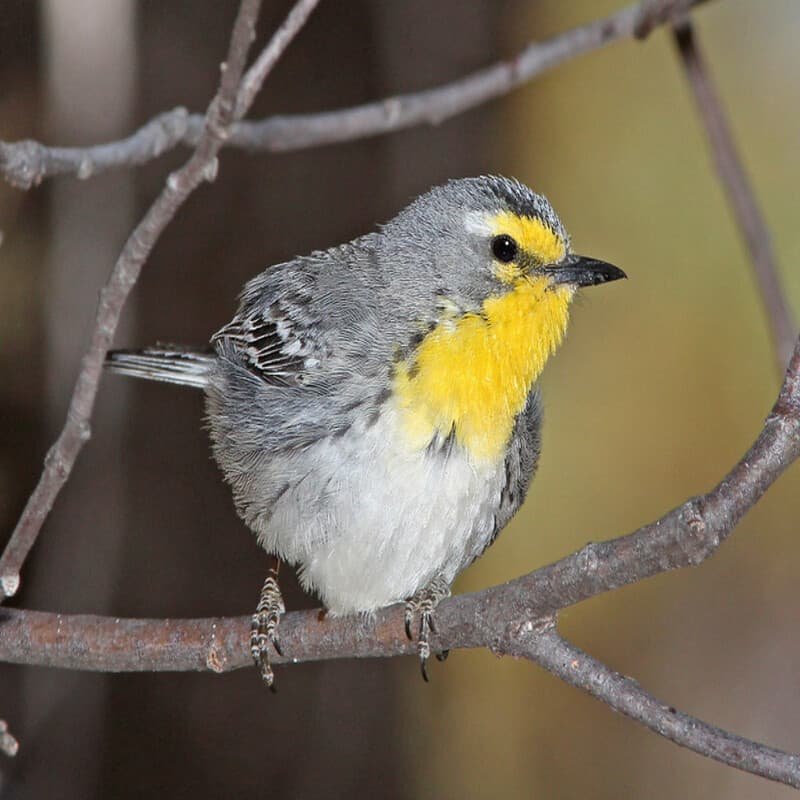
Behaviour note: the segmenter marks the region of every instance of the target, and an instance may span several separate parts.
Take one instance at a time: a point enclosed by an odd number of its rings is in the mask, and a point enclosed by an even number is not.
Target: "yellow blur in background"
[[[565,343],[544,372],[545,425],[541,466],[523,509],[486,555],[458,580],[457,591],[473,591],[529,571],[591,542],[626,534],[718,482],[754,440],[780,386],[765,320],[745,248],[713,170],[700,122],[668,32],[658,30],[646,43],[624,42],[567,64],[514,95],[504,111],[496,147],[505,169],[547,195],[567,224],[576,251],[617,263],[628,273],[629,281],[582,292]],[[560,630],[589,652],[636,680],[666,703],[748,737],[793,750],[800,734],[800,643],[797,637],[800,476],[796,468],[779,481],[714,558],[695,570],[666,574],[562,612]],[[414,745],[434,751],[430,759],[418,757],[420,796],[499,797],[782,797],[790,791],[700,758],[646,731],[529,664],[472,652],[456,654],[433,675],[437,695],[422,705],[413,681],[405,693]],[[796,47],[800,5],[787,0],[770,4],[714,3],[696,15],[698,34],[769,225],[791,305],[800,309],[798,197],[800,100],[800,52]],[[610,2],[552,2],[514,5],[514,45],[548,36],[619,8]]]

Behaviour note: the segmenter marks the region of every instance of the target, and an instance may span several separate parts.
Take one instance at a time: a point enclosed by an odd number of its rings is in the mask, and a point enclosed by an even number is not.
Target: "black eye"
[[[514,261],[518,254],[518,246],[514,239],[507,235],[498,235],[493,238],[491,244],[492,253],[496,259],[504,263],[508,263]]]

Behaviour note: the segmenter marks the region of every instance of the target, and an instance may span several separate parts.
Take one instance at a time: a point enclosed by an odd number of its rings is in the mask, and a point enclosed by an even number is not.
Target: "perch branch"
[[[800,755],[787,752],[741,737],[709,724],[662,703],[643,689],[636,681],[614,671],[562,638],[553,628],[544,632],[534,632],[519,641],[509,650],[509,654],[530,659],[567,683],[584,690],[613,709],[639,722],[656,733],[683,747],[732,767],[800,789]]]
[[[800,454],[800,343],[798,339],[778,397],[755,443],[722,481],[707,494],[688,501],[659,520],[613,541],[591,544],[561,560],[501,586],[443,601],[437,610],[437,633],[432,644],[439,649],[487,647],[495,652],[530,657],[563,678],[563,655],[571,645],[553,644],[552,619],[558,610],[602,593],[672,569],[698,564],[712,555],[742,517]],[[249,617],[183,620],[148,620],[76,616],[0,608],[0,661],[77,669],[113,671],[210,670],[222,673],[251,663],[248,647]],[[747,771],[799,786],[798,757],[747,741],[666,709],[631,682],[626,682],[578,650],[580,667],[569,667],[570,683],[583,687],[615,707],[683,745]],[[345,617],[321,621],[315,611],[288,613],[281,621],[281,643],[286,657],[275,655],[274,663],[357,657],[383,657],[414,653],[414,645],[405,639],[400,606],[379,611],[371,621]],[[614,703],[601,694],[609,690]]]
[[[696,33],[688,18],[684,18],[673,27],[674,39],[683,68],[693,94],[698,114],[702,122],[718,176],[748,250],[769,325],[772,342],[779,371],[783,370],[791,354],[797,329],[780,282],[779,273],[770,235],[735,144],[729,124],[698,42]]]
[[[90,420],[106,353],[112,342],[125,301],[136,282],[146,259],[162,232],[192,192],[205,180],[215,177],[218,154],[234,121],[245,112],[271,67],[298,31],[318,0],[299,0],[267,46],[251,72],[247,76],[248,83],[240,88],[248,52],[255,35],[255,25],[261,0],[242,0],[234,25],[227,58],[222,70],[219,88],[207,111],[203,132],[192,155],[183,167],[171,174],[161,192],[127,241],[101,294],[94,330],[77,379],[63,430],[47,455],[43,472],[0,559],[0,599],[13,595],[19,586],[21,568],[61,488],[68,478],[78,454],[90,435]]]
[[[514,56],[450,83],[421,92],[394,96],[355,107],[320,113],[274,116],[258,121],[241,121],[234,125],[225,144],[255,151],[285,152],[375,136],[423,124],[435,125],[507,93],[560,64],[618,40],[642,35],[669,21],[674,11],[671,4],[646,2],[622,9],[611,15],[543,41],[530,43]],[[30,140],[11,143],[0,142],[0,172],[11,185],[26,189],[53,175],[73,174],[84,179],[109,169],[134,166],[155,158],[179,144],[196,145],[204,127],[204,117],[178,108],[161,114],[124,140],[86,148],[51,148]],[[681,0],[679,8],[684,9],[698,5],[707,0]]]
[[[554,563],[502,585],[445,600],[437,607],[437,635],[432,642],[439,648],[494,646],[507,639],[514,641],[514,631],[533,620],[548,618],[562,609],[611,590],[678,568],[697,565],[712,555],[742,517],[800,454],[800,344],[798,340],[778,397],[756,441],[721,482],[708,493],[692,499],[633,533],[605,542],[592,543]],[[188,620],[144,620],[65,615],[0,608],[0,661],[76,669],[110,671],[232,670],[251,663],[248,647],[249,617]],[[415,651],[403,636],[402,609],[395,607],[378,612],[371,623],[348,617],[318,620],[315,612],[286,613],[281,622],[281,640],[291,659],[274,656],[275,663],[335,658],[393,656]]]

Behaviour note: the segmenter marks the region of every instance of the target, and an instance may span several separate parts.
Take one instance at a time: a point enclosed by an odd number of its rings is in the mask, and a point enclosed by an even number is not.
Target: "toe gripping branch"
[[[435,609],[439,602],[450,595],[450,586],[441,576],[437,576],[426,586],[414,594],[411,598],[406,601],[405,612],[405,632],[410,641],[414,641],[413,628],[415,615],[419,617],[417,636],[417,652],[420,663],[421,674],[424,681],[428,683],[427,662],[431,653],[429,638],[431,633],[436,633],[434,614]],[[445,661],[450,651],[444,650],[435,654],[438,661]]]
[[[278,582],[278,563],[275,567],[270,569],[261,591],[258,605],[251,622],[250,647],[252,657],[262,679],[274,693],[274,674],[269,657],[269,651],[270,643],[279,655],[283,655],[280,645],[278,630],[281,616],[285,611],[285,606]]]

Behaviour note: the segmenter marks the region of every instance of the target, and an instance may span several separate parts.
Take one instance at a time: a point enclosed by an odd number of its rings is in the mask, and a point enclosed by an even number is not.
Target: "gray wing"
[[[369,418],[385,400],[394,338],[399,335],[387,319],[381,336],[377,336],[375,288],[377,284],[370,236],[344,246],[272,267],[246,284],[236,316],[212,338],[217,357],[207,391],[207,415],[215,456],[234,492],[237,504],[248,522],[256,528],[288,485],[301,481],[308,468],[302,454],[312,444],[328,437],[341,435],[359,418]]]
[[[305,273],[282,276],[276,273],[287,266],[279,265],[250,282],[243,293],[239,310],[232,320],[211,338],[220,357],[247,370],[266,384],[279,387],[299,386],[315,374],[332,353],[322,336],[319,327],[320,320],[314,309],[313,295],[314,285],[313,275]]]
[[[311,444],[346,430],[362,404],[368,404],[376,392],[365,376],[367,361],[358,357],[357,348],[369,326],[364,292],[352,291],[354,279],[342,280],[342,270],[368,259],[368,241],[346,253],[340,248],[271,267],[245,285],[235,317],[211,338],[217,355],[207,390],[207,417],[215,458],[233,490],[236,505],[246,522],[256,531],[264,531],[274,504],[289,487],[301,481],[310,468],[303,454]]]
[[[377,297],[384,287],[377,252],[378,234],[370,234],[350,243],[269,268],[247,284],[240,298],[240,306],[234,318],[211,339],[221,359],[248,371],[264,385],[286,390],[285,399],[313,396],[315,402],[327,395],[340,397],[348,392],[348,385],[364,376],[377,378],[380,371],[386,372],[403,331],[396,304],[381,302]],[[295,395],[291,389],[304,388],[302,395]]]

